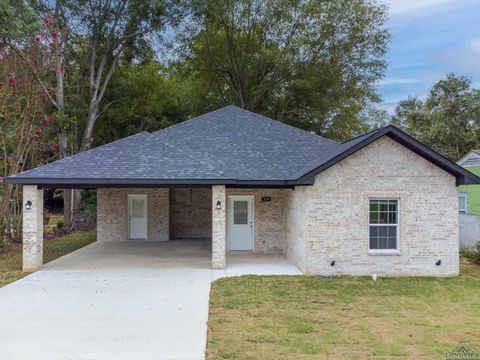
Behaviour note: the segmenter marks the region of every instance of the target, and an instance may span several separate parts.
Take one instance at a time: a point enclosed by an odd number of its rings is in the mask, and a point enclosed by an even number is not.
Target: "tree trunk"
[[[70,189],[64,189],[63,192],[63,202],[64,210],[63,208],[64,220],[64,228],[68,230],[72,229],[72,203],[71,199],[72,197],[72,190]]]
[[[98,115],[98,104],[95,102],[93,102],[90,107],[88,113],[86,121],[86,126],[80,147],[79,152],[82,152],[87,150],[90,149],[91,144],[93,139],[92,138],[93,128]]]
[[[55,94],[55,102],[54,104],[58,111],[60,124],[57,132],[58,141],[59,155],[60,159],[66,158],[75,152],[68,152],[68,132],[65,127],[66,123],[64,85],[64,63],[65,55],[62,51],[62,47],[55,47],[55,54],[56,64],[55,71],[55,86],[54,90]],[[75,212],[78,211],[73,202],[73,189],[63,189],[64,215],[64,226],[66,229],[70,229],[74,228],[73,219]],[[55,17],[57,21],[62,21],[62,1],[56,0],[55,3]],[[66,30],[66,23],[64,23],[64,27]]]
[[[80,210],[81,199],[82,191],[78,189],[73,189],[72,192],[72,228],[77,229],[82,225],[81,213]]]
[[[63,202],[64,210],[63,208],[64,221],[64,225],[65,229],[72,229],[72,189],[63,189]],[[64,113],[60,107],[59,111],[60,115],[60,128],[58,132],[58,138],[59,154],[60,160],[68,156],[68,142],[67,131],[63,127]],[[57,100],[58,98],[58,92],[57,94]],[[63,101],[63,95],[62,98]]]
[[[0,216],[2,217],[2,221],[0,221],[0,248],[3,243],[7,243],[10,234],[10,230],[9,226],[11,215],[12,215],[10,207],[10,200],[12,195],[13,189],[13,185],[9,184],[4,184],[4,190],[3,195],[0,199]]]

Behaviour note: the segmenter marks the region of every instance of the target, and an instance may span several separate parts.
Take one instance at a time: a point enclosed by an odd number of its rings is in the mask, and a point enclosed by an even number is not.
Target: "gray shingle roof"
[[[480,166],[480,150],[472,150],[460,159],[457,163],[459,165],[463,167]]]
[[[372,138],[381,130],[369,133],[345,143],[339,143],[234,106],[228,106],[220,109],[153,133],[143,132],[49,164],[8,177],[6,181],[10,183],[37,184],[42,185],[53,184],[122,185],[148,184],[152,185],[169,184],[223,184],[276,185],[313,184],[313,173],[318,169]]]

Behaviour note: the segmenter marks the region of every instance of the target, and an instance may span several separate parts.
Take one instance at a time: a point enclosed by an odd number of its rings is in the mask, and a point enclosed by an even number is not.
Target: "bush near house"
[[[466,247],[461,248],[460,253],[461,256],[472,261],[480,264],[480,241],[478,241],[474,246]]]
[[[309,276],[246,276],[217,280],[212,286],[208,327],[207,359],[247,359],[251,360],[286,359],[298,360],[307,359],[444,359],[446,354],[461,345],[480,352],[480,266],[462,263],[460,276],[449,278],[379,278],[376,283],[367,277],[337,277],[332,279]]]

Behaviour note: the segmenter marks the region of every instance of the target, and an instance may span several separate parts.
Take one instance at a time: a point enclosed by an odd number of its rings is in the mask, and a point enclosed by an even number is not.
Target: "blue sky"
[[[388,25],[391,35],[388,54],[386,56],[388,66],[385,77],[378,85],[378,91],[384,101],[378,106],[392,113],[397,102],[410,96],[426,97],[431,86],[450,72],[471,77],[475,88],[480,88],[480,0],[381,0],[390,7],[390,18]]]

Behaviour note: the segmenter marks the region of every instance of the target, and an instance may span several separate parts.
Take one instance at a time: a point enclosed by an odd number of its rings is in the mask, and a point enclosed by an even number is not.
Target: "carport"
[[[180,264],[186,265],[186,261],[197,262],[214,269],[225,269],[227,260],[235,267],[235,262],[246,265],[269,263],[285,257],[285,205],[292,190],[288,187],[242,188],[225,185],[151,185],[147,187],[136,183],[108,184],[87,182],[54,183],[36,184],[24,184],[23,239],[23,268],[25,272],[34,272],[42,266],[43,252],[43,188],[95,188],[97,192],[97,243],[145,243],[144,246],[126,245],[117,249],[158,249],[149,254],[157,256],[157,261],[165,264],[168,259],[168,254],[179,255]],[[233,226],[242,227],[247,231],[239,232],[240,236],[251,237],[251,247],[244,249],[237,247],[233,249],[227,232]],[[234,245],[243,245],[238,241]],[[124,261],[132,261],[133,257]],[[236,240],[243,238],[237,236]]]
[[[164,246],[165,251],[180,249],[182,244],[188,249],[190,244],[197,242],[201,248],[209,250],[209,261],[212,268],[224,269],[226,259],[226,195],[225,186],[197,187],[154,186],[144,187],[132,183],[121,185],[87,184],[83,182],[76,184],[72,183],[62,184],[24,184],[23,189],[24,206],[23,217],[23,268],[25,272],[34,272],[42,266],[43,252],[43,191],[44,187],[67,188],[97,188],[97,242],[143,241],[148,242],[173,242],[171,247]]]

